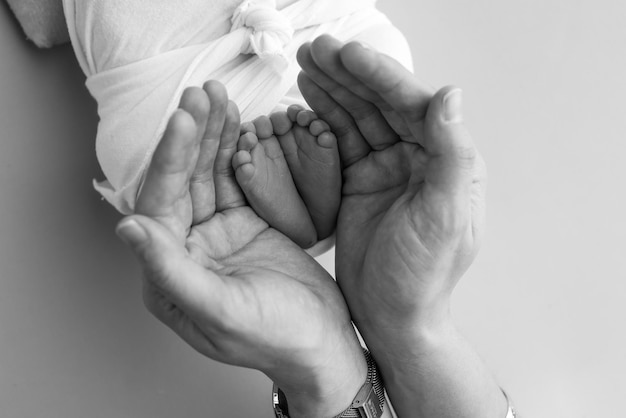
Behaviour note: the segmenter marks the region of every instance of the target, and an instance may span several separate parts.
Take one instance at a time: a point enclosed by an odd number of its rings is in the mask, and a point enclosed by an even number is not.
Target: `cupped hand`
[[[456,283],[475,258],[483,232],[485,176],[484,165],[462,123],[461,90],[449,87],[434,94],[396,61],[356,43],[343,45],[328,35],[300,48],[298,58],[303,69],[299,82],[306,100],[321,118],[327,121],[337,136],[344,169],[343,198],[338,218],[336,260],[337,278],[359,330],[366,333],[374,329],[378,338],[387,333],[391,341],[406,330],[439,325],[448,314],[449,297]]]
[[[343,45],[326,35],[300,49],[298,58],[305,73],[300,78],[300,87],[306,99],[319,116],[327,121],[336,135],[344,168],[343,196],[338,219],[336,261],[337,279],[358,328],[377,362],[395,410],[400,417],[500,417],[505,415],[506,401],[498,385],[480,358],[454,326],[449,313],[450,296],[454,287],[476,256],[483,233],[486,169],[462,123],[461,90],[447,86],[434,94],[393,59],[354,43]]]
[[[292,416],[333,416],[348,406],[365,379],[366,367],[345,303],[334,281],[324,269],[295,244],[266,224],[247,204],[235,180],[231,164],[239,135],[239,114],[235,104],[229,102],[224,88],[218,82],[208,82],[203,89],[191,88],[185,91],[179,109],[171,118],[164,136],[155,152],[136,206],[136,214],[121,220],[117,233],[130,245],[144,269],[144,301],[149,310],[199,352],[217,361],[262,370],[286,393]]]

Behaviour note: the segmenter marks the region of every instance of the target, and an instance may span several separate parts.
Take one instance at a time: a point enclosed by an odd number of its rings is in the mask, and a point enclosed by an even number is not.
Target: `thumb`
[[[164,227],[159,223],[147,217],[140,215],[134,215],[123,218],[118,224],[116,228],[116,234],[129,246],[144,268],[149,266],[150,270],[159,271],[167,270],[166,260],[183,256],[185,251],[178,242],[178,240]]]
[[[463,191],[468,191],[472,181],[472,177],[477,156],[477,151],[471,138],[463,123],[462,100],[462,90],[456,87],[448,86],[439,90],[432,98],[427,111],[425,129],[426,133],[424,147],[430,161],[430,165],[427,171],[427,182],[435,186],[443,192],[454,194]]]
[[[188,254],[186,249],[174,236],[169,230],[159,223],[147,217],[139,215],[132,215],[121,220],[116,229],[117,234],[131,249],[139,261],[144,271],[145,280],[153,286],[180,308],[190,314],[203,312],[207,304],[213,302],[217,307],[220,303],[215,303],[216,296],[222,288],[222,281],[217,275],[194,262]]]
[[[478,154],[470,135],[463,124],[462,101],[462,91],[458,88],[449,86],[441,89],[434,95],[429,104],[425,122],[425,134],[424,147],[429,160],[425,175],[425,191],[428,201],[440,208],[440,214],[445,217],[454,224],[461,220],[463,212],[466,212],[470,201],[471,186]]]

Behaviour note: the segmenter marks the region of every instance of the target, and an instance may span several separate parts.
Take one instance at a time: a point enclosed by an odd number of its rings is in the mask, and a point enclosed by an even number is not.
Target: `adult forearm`
[[[394,332],[394,338],[366,332],[364,337],[377,363],[384,380],[387,392],[399,418],[412,417],[443,418],[451,417],[504,418],[507,412],[507,402],[502,392],[483,362],[469,344],[449,321],[435,329],[424,330],[417,328],[400,333]]]

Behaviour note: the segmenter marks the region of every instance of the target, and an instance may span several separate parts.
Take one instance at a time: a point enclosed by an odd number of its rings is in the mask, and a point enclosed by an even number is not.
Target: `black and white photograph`
[[[0,418],[499,418],[620,417],[626,385],[626,95],[626,3],[615,0],[439,1],[369,0],[0,0]]]

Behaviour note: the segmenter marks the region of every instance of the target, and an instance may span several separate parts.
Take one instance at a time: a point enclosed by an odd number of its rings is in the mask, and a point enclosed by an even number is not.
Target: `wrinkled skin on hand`
[[[365,379],[366,366],[345,302],[334,280],[317,262],[287,238],[267,225],[248,205],[235,180],[231,162],[239,135],[239,114],[233,103],[228,101],[224,88],[219,83],[210,82],[202,89],[188,89],[183,96],[179,110],[173,116],[154,156],[136,206],[136,214],[122,221],[117,233],[130,244],[144,268],[144,301],[149,310],[199,352],[220,362],[257,369],[268,375],[287,395],[294,416],[332,416],[345,408]]]
[[[342,45],[331,37],[324,36],[301,48],[298,58],[304,72],[299,79],[301,89],[309,104],[337,135],[343,164],[343,198],[338,218],[336,264],[337,278],[359,330],[366,333],[370,330],[395,336],[405,328],[411,328],[447,315],[449,297],[455,285],[474,259],[481,242],[484,218],[485,167],[462,123],[458,89],[444,88],[435,95],[392,59],[365,49],[359,44]],[[443,120],[446,110],[455,114],[453,120]],[[450,109],[443,109],[447,100]]]

